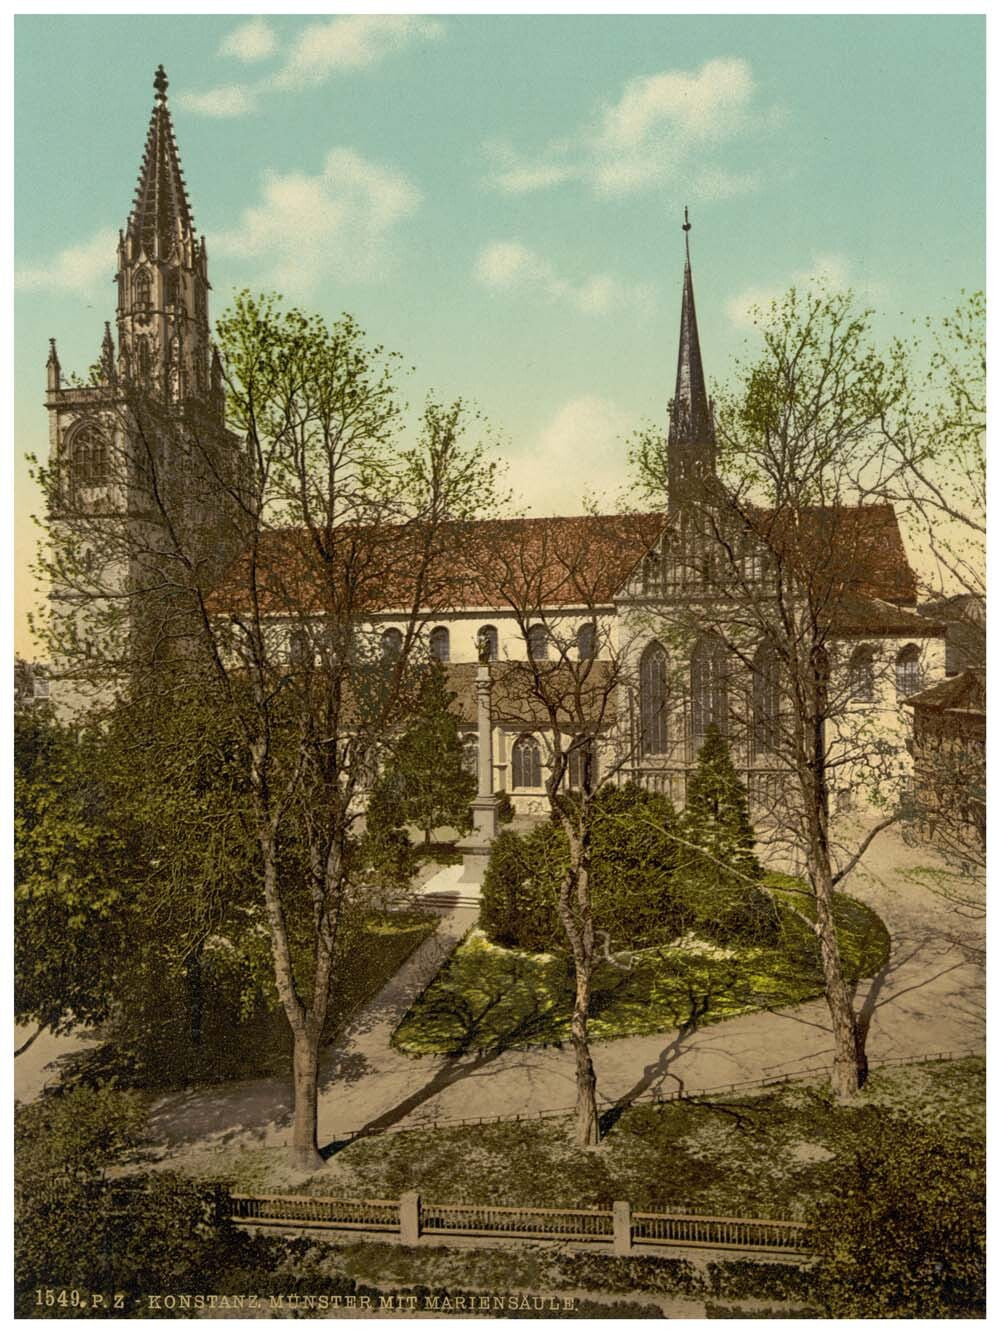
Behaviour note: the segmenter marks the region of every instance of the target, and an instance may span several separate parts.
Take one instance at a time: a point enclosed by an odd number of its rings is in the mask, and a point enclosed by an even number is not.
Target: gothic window
[[[152,307],[152,280],[149,271],[141,268],[137,273],[134,280],[134,313],[141,318],[148,318]]]
[[[654,641],[645,648],[640,661],[639,700],[640,728],[640,751],[643,756],[665,754],[668,748],[667,706],[668,702],[667,679],[667,653],[659,642]]]
[[[481,627],[477,635],[477,644],[485,647],[485,655],[489,661],[496,661],[498,657],[498,631],[492,624]]]
[[[851,657],[848,670],[848,686],[850,699],[859,702],[871,702],[874,697],[874,650],[871,645],[864,644],[857,647]]]
[[[526,633],[528,656],[533,660],[544,660],[548,658],[549,640],[547,629],[544,625],[537,624],[530,627]]]
[[[176,306],[180,303],[179,298],[179,276],[176,271],[172,270],[165,275],[164,290],[165,294],[164,297],[165,305],[169,307]]]
[[[726,655],[723,643],[716,635],[705,635],[696,643],[691,659],[691,734],[695,747],[700,748],[709,726],[713,724],[724,734],[727,729]]]
[[[587,622],[579,626],[576,637],[576,642],[578,657],[580,661],[591,660],[596,656],[596,627],[594,622]]]
[[[753,666],[753,740],[755,752],[760,753],[771,752],[777,747],[780,704],[780,685],[778,657],[772,645],[765,642],[760,645],[755,655]]]
[[[447,663],[450,659],[450,636],[447,628],[440,626],[431,631],[429,643],[431,657],[438,662]]]
[[[140,335],[136,340],[136,360],[138,377],[141,383],[148,384],[151,372],[151,358],[148,338],[144,335]]]
[[[567,779],[569,788],[573,790],[583,790],[589,767],[589,777],[588,788],[592,790],[596,782],[596,762],[591,737],[575,736],[568,753]]]
[[[478,734],[470,733],[463,738],[462,749],[462,765],[464,770],[475,778],[478,774],[478,755],[479,751]]]
[[[293,667],[301,669],[313,665],[314,659],[313,647],[308,629],[304,626],[300,625],[291,627],[289,638],[289,661]]]
[[[82,490],[108,484],[108,471],[109,463],[106,436],[93,424],[82,425],[72,436],[68,448],[68,498],[72,500],[77,498]]]
[[[909,644],[900,650],[896,658],[895,669],[896,691],[898,697],[902,699],[918,692],[921,684],[920,659],[920,651],[917,645]]]
[[[401,655],[403,644],[403,636],[400,630],[396,628],[388,628],[381,634],[381,652],[383,661],[390,662],[395,661]]]
[[[540,745],[536,737],[530,734],[524,734],[517,739],[512,750],[512,789],[538,788],[542,786]]]

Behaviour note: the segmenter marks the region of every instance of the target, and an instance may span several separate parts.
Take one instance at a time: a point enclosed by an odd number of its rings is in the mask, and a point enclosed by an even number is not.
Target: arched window
[[[140,335],[136,340],[136,361],[138,377],[141,383],[148,384],[150,378],[151,366],[149,343],[148,338],[144,335]]]
[[[430,653],[431,657],[439,662],[446,663],[450,660],[450,636],[447,628],[440,626],[432,630],[429,641]]]
[[[307,628],[301,625],[291,627],[289,637],[289,661],[293,667],[301,669],[312,666],[314,662],[314,655],[311,637]]]
[[[464,736],[462,744],[462,765],[465,771],[474,777],[478,776],[478,762],[479,746],[477,733],[473,732]]]
[[[705,635],[696,643],[691,659],[691,729],[694,746],[700,747],[710,725],[715,724],[724,735],[727,729],[728,713],[726,679],[726,655],[723,643],[715,635]]]
[[[640,661],[639,700],[640,728],[640,752],[643,756],[665,754],[668,748],[667,704],[667,653],[659,642],[653,641],[645,648]]]
[[[895,670],[896,691],[899,698],[905,698],[918,692],[921,686],[920,657],[920,651],[917,645],[909,644],[900,650],[896,657]]]
[[[145,269],[140,269],[134,278],[134,312],[141,317],[148,317],[152,304],[151,298],[152,282],[150,272]]]
[[[579,626],[576,637],[576,642],[578,657],[580,661],[591,660],[596,656],[596,627],[594,622],[587,622]]]
[[[850,698],[855,701],[870,702],[874,699],[874,650],[871,645],[863,644],[856,648],[850,659],[848,671],[848,686]]]
[[[171,270],[166,273],[164,284],[164,290],[165,294],[164,299],[166,307],[179,305],[179,277],[176,271]]]
[[[382,632],[380,643],[383,661],[389,662],[394,661],[401,655],[403,644],[403,636],[400,630],[396,628],[389,628]]]
[[[490,624],[480,628],[477,635],[477,645],[484,654],[487,661],[496,661],[498,657],[498,633],[496,628]]]
[[[569,788],[575,790],[584,790],[585,778],[589,773],[589,782],[585,785],[592,791],[597,781],[596,764],[596,757],[591,737],[579,735],[573,738],[568,754],[567,781]]]
[[[538,788],[542,786],[540,745],[536,737],[530,734],[524,734],[517,739],[512,749],[512,789]]]
[[[544,625],[532,625],[527,632],[527,648],[529,657],[534,660],[545,660],[548,656],[549,639],[547,630]]]
[[[76,498],[82,490],[108,484],[108,454],[106,438],[96,425],[86,423],[73,434],[68,447],[68,499]]]
[[[777,748],[780,707],[780,685],[778,657],[772,645],[764,642],[759,647],[755,655],[753,666],[753,741],[755,752],[771,752]]]

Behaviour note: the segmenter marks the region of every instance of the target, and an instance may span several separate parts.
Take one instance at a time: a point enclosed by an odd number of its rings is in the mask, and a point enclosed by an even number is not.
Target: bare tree
[[[413,710],[427,618],[449,604],[452,566],[443,556],[450,531],[479,512],[491,489],[493,469],[480,447],[462,442],[468,416],[461,404],[427,406],[417,442],[406,446],[393,358],[369,346],[348,316],[334,324],[244,293],[218,324],[221,358],[214,369],[214,392],[228,391],[226,421],[177,408],[162,385],[106,382],[96,391],[94,429],[100,431],[100,466],[86,476],[61,463],[39,471],[50,503],[51,555],[45,565],[56,596],[48,634],[63,674],[121,701],[154,695],[169,709],[172,695],[195,685],[231,720],[241,745],[276,987],[293,1036],[294,1090],[292,1161],[306,1171],[322,1165],[317,1142],[318,1064],[331,987],[351,921],[373,901],[359,826],[364,796],[391,740]],[[370,618],[389,606],[406,628],[390,660],[382,651]]]
[[[882,358],[870,346],[867,314],[856,312],[849,295],[792,292],[758,318],[764,345],[758,360],[738,368],[734,389],[720,402],[716,426],[721,481],[712,472],[691,478],[671,496],[672,520],[648,576],[655,598],[647,612],[670,646],[683,742],[692,752],[711,721],[723,728],[742,757],[758,816],[769,816],[771,843],[804,866],[812,904],[804,918],[818,940],[835,1047],[831,1086],[840,1099],[855,1096],[865,1077],[864,1033],[857,1020],[835,930],[833,895],[881,830],[894,821],[900,769],[898,741],[880,726],[875,706],[885,668],[877,649],[885,636],[918,634],[924,622],[897,604],[914,595],[892,511],[876,502],[888,432],[907,395],[905,364],[896,350]],[[863,788],[882,813],[851,846],[836,847],[831,826],[831,788]],[[635,452],[647,492],[662,495],[667,481],[662,441],[645,437]]]
[[[600,1141],[596,1078],[590,1051],[588,1029],[593,974],[609,945],[595,934],[592,898],[593,857],[591,835],[593,801],[604,786],[617,784],[633,753],[634,743],[624,702],[630,694],[635,661],[631,643],[615,621],[613,600],[643,548],[654,539],[663,519],[648,515],[595,516],[538,523],[503,522],[478,534],[467,559],[478,569],[482,595],[487,604],[496,599],[509,609],[524,643],[524,657],[500,662],[493,707],[498,721],[524,729],[525,752],[514,763],[539,766],[550,814],[565,835],[569,855],[558,891],[558,914],[573,963],[574,999],[570,1032],[576,1067],[576,1143],[591,1147]]]

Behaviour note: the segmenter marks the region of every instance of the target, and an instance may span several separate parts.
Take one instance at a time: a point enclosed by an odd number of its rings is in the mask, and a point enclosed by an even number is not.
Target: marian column
[[[477,720],[478,737],[477,794],[471,806],[474,827],[472,833],[457,844],[463,855],[463,871],[460,883],[481,883],[489,854],[490,845],[497,835],[499,801],[493,790],[493,751],[491,695],[492,685],[488,642],[480,640],[476,682]]]

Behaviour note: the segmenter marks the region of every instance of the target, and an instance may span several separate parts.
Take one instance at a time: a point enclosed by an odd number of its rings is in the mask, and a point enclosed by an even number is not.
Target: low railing
[[[400,1227],[400,1204],[398,1200],[342,1200],[324,1196],[268,1194],[264,1195],[228,1194],[228,1216],[234,1221],[279,1227],[296,1226],[323,1227],[372,1231],[398,1231]]]
[[[543,1238],[547,1237],[585,1241],[613,1238],[612,1211],[522,1208],[481,1205],[449,1205],[421,1204],[420,1229],[427,1233]]]
[[[670,1247],[736,1251],[808,1258],[811,1227],[806,1223],[789,1219],[725,1217],[704,1214],[633,1212],[627,1201],[616,1201],[610,1209],[571,1209],[424,1203],[416,1191],[407,1192],[400,1200],[342,1200],[321,1196],[224,1194],[218,1199],[218,1214],[242,1225],[302,1229],[325,1228],[387,1233],[407,1245],[417,1245],[421,1237],[483,1237],[497,1241],[550,1240],[597,1245],[618,1255],[632,1254],[636,1247]]]
[[[804,1253],[808,1251],[809,1225],[803,1222],[788,1220],[645,1213],[631,1213],[632,1240],[635,1244],[762,1250]]]

